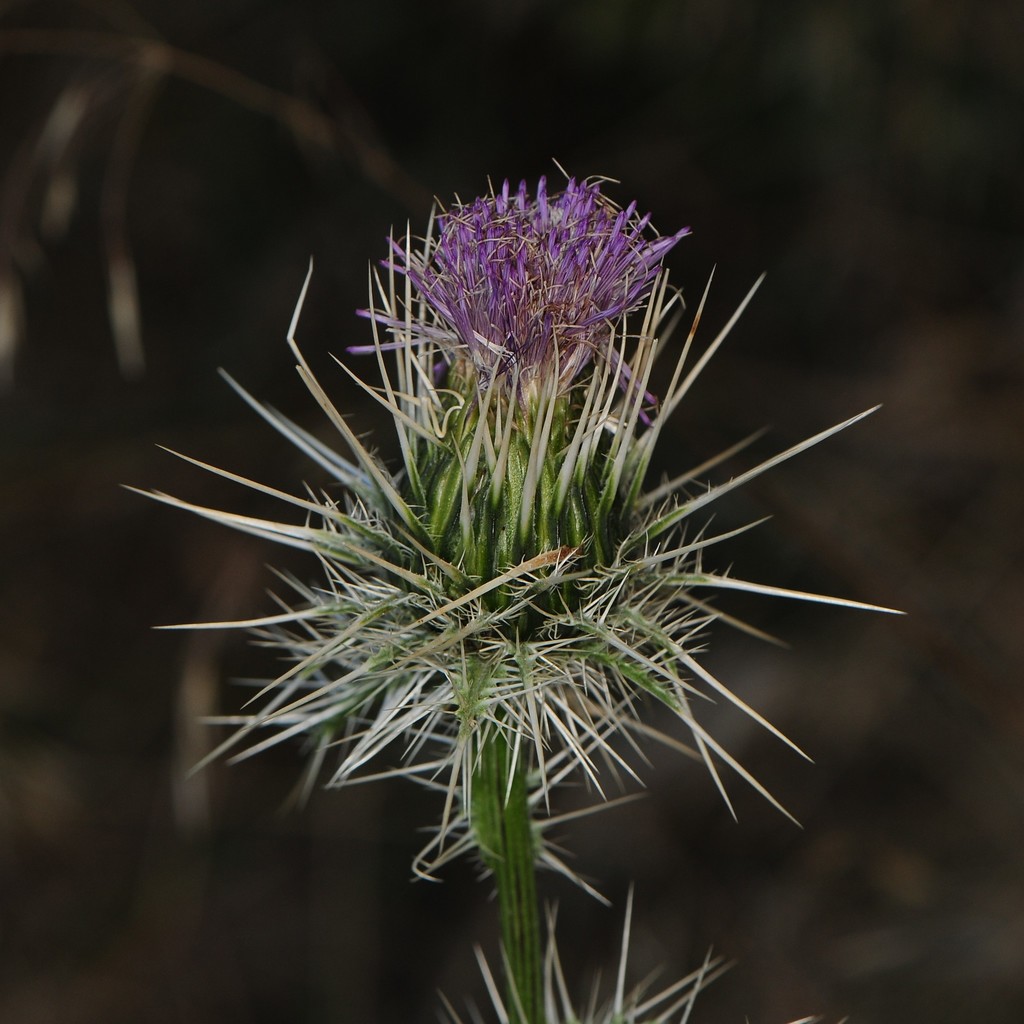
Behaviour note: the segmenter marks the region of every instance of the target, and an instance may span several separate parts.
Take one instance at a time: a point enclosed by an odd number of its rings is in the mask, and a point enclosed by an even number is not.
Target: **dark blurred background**
[[[709,947],[739,963],[701,999],[692,1021],[775,1024],[818,1011],[831,1021],[1019,1024],[1024,1018],[1024,329],[1024,10],[1018,2],[657,0],[318,3],[95,1],[81,4],[7,3],[0,10],[0,609],[0,1020],[14,1024],[433,1021],[438,992],[486,1003],[471,946],[495,955],[493,908],[468,863],[450,866],[441,885],[410,884],[409,862],[437,813],[436,801],[402,782],[317,794],[303,811],[281,811],[301,769],[295,748],[185,777],[217,735],[195,719],[239,704],[229,679],[274,670],[239,634],[156,632],[153,625],[268,612],[273,564],[315,579],[316,565],[125,492],[126,483],[256,515],[273,506],[166,455],[161,444],[293,490],[318,476],[232,396],[217,367],[325,437],[325,425],[294,374],[283,337],[311,254],[317,264],[299,335],[335,402],[388,454],[395,450],[386,426],[329,357],[369,338],[362,320],[368,261],[382,257],[389,228],[424,225],[432,196],[471,198],[505,177],[608,174],[617,201],[637,200],[663,231],[693,226],[669,262],[692,307],[715,266],[706,340],[763,270],[769,275],[755,302],[677,416],[659,468],[680,471],[766,424],[770,432],[717,479],[879,401],[875,416],[724,501],[715,524],[774,517],[721,555],[740,576],[903,607],[905,619],[763,601],[723,602],[792,645],[782,650],[719,629],[707,662],[815,758],[810,766],[733,714],[711,715],[712,727],[802,822],[798,829],[733,779],[734,823],[702,770],[674,754],[653,751],[647,798],[564,829],[576,866],[615,901],[613,911],[552,880],[565,965],[577,992],[601,965],[610,981],[627,885],[635,879],[634,980],[663,963],[663,982],[698,965]]]

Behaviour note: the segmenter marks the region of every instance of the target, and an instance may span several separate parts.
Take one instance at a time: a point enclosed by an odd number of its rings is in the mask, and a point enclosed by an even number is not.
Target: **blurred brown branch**
[[[158,76],[169,76],[193,83],[235,101],[241,106],[279,121],[299,139],[335,152],[342,144],[349,145],[360,171],[372,182],[412,210],[421,209],[432,197],[387,152],[378,139],[320,112],[307,101],[268,86],[214,60],[180,49],[156,39],[100,31],[19,29],[0,32],[0,53],[42,56],[79,56],[112,60]]]
[[[4,179],[0,211],[0,378],[10,381],[14,356],[24,331],[22,277],[32,272],[38,251],[32,228],[33,208],[29,196],[41,178],[44,194],[38,216],[43,235],[59,236],[70,218],[77,192],[73,167],[91,113],[126,94],[107,158],[100,202],[108,284],[108,312],[122,373],[135,377],[143,367],[138,291],[127,223],[126,197],[137,153],[151,108],[162,82],[173,77],[221,95],[248,110],[271,118],[286,128],[298,144],[320,148],[352,162],[367,180],[412,212],[428,208],[431,197],[389,154],[367,114],[347,91],[342,116],[335,118],[317,109],[314,103],[261,83],[218,61],[181,49],[153,37],[95,30],[12,29],[0,32],[0,54],[42,57],[73,57],[110,62],[129,74],[128,80],[111,85],[108,71],[92,72],[61,90],[42,126],[19,149]]]

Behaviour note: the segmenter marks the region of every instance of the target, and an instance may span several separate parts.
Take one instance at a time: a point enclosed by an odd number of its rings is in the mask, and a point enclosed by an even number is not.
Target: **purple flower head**
[[[594,357],[611,360],[625,389],[631,376],[609,344],[614,324],[644,301],[661,269],[662,259],[690,229],[659,237],[650,227],[650,215],[637,216],[635,202],[622,210],[600,193],[600,183],[569,180],[564,191],[549,197],[543,176],[532,198],[525,181],[513,192],[506,180],[500,192],[454,206],[438,214],[434,235],[419,252],[392,240],[387,269],[406,275],[428,311],[412,327],[424,339],[436,342],[448,363],[467,360],[484,383],[495,373],[517,383],[521,396],[534,380],[556,376],[559,389],[567,389]],[[384,325],[410,327],[376,311],[368,314]]]

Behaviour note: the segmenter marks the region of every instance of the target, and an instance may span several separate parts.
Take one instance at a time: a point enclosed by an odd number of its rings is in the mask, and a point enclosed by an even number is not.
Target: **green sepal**
[[[458,457],[451,457],[437,469],[426,504],[427,530],[437,546],[444,548],[442,542],[451,529],[453,522],[457,523],[458,513],[461,505],[462,491],[464,485],[463,470]]]
[[[491,563],[493,578],[521,561],[524,547],[520,533],[520,519],[522,504],[523,488],[529,463],[530,447],[522,432],[513,429],[510,441],[505,476],[499,492],[499,503],[494,510],[497,520],[494,553]]]

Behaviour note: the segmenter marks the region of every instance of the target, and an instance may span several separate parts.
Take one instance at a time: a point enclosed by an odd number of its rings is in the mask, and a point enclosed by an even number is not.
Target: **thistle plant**
[[[317,585],[289,577],[277,614],[230,625],[251,629],[284,659],[286,670],[258,690],[243,715],[220,720],[236,728],[209,756],[245,758],[286,740],[301,739],[311,753],[306,788],[325,775],[330,788],[397,774],[438,791],[437,825],[413,866],[425,878],[459,855],[473,854],[494,878],[501,921],[504,988],[486,972],[497,1017],[515,1023],[687,1019],[695,992],[720,965],[712,964],[655,997],[625,996],[623,960],[612,1000],[586,1014],[571,1007],[553,939],[544,948],[535,876],[545,867],[577,879],[547,839],[559,786],[581,778],[601,802],[611,779],[636,778],[648,744],[684,745],[702,760],[730,809],[723,773],[729,769],[777,806],[771,795],[701,724],[697,710],[707,699],[727,701],[796,751],[796,746],[710,672],[699,656],[714,620],[751,629],[713,607],[714,592],[725,590],[867,608],[874,606],[752,582],[709,567],[712,549],[743,531],[709,532],[705,511],[719,497],[867,415],[854,416],[714,487],[701,484],[702,474],[743,449],[744,441],[688,472],[651,487],[647,472],[664,427],[747,305],[757,286],[699,355],[696,342],[706,290],[681,341],[670,341],[684,310],[680,294],[669,287],[662,260],[689,231],[660,236],[633,204],[620,209],[603,194],[600,180],[575,181],[550,195],[543,177],[533,193],[525,183],[436,210],[423,238],[397,237],[370,278],[369,343],[349,349],[355,363],[375,357],[381,381],[372,385],[343,363],[344,370],[388,413],[397,433],[401,464],[390,470],[367,448],[315,378],[294,340],[308,276],[288,334],[299,374],[342,440],[342,453],[230,382],[241,397],[318,466],[330,483],[291,495],[191,459],[208,470],[282,500],[292,511],[280,522],[200,507],[160,494],[158,498],[244,531],[313,553],[322,568]],[[652,393],[652,368],[671,344],[673,366],[660,396]],[[652,704],[668,710],[679,728],[662,732],[647,721]]]

